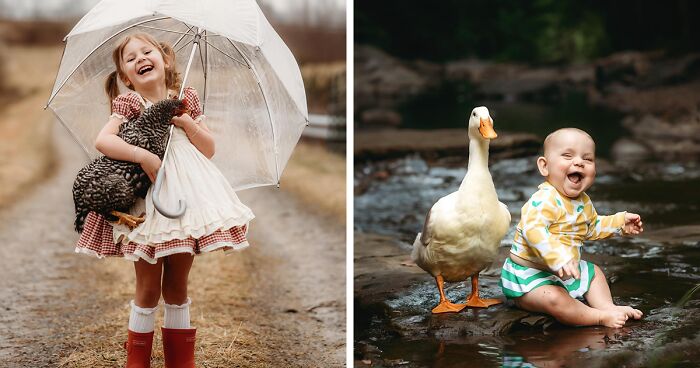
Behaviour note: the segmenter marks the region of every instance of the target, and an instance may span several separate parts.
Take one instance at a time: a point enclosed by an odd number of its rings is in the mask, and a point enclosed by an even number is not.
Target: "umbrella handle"
[[[162,166],[158,172],[152,196],[153,203],[158,212],[164,216],[172,219],[181,217],[184,213],[186,209],[186,204],[181,198],[178,202],[178,208],[174,213],[168,210],[159,202],[159,194],[162,184],[164,173]],[[198,28],[193,43],[192,49],[181,85],[181,87],[178,99],[184,99],[184,93],[185,85],[196,50],[202,36],[203,29]],[[163,158],[163,161],[165,161],[170,143],[174,126],[171,126],[170,129],[168,141]]]
[[[187,206],[185,202],[181,198],[178,202],[178,209],[174,212],[167,209],[161,204],[159,199],[159,195],[163,180],[164,174],[164,170],[162,167],[158,172],[152,196],[153,203],[157,211],[164,216],[172,219],[181,217],[185,212]]]

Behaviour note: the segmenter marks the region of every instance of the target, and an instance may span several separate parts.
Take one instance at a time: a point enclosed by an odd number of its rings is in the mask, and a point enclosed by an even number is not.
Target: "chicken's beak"
[[[489,116],[487,119],[481,118],[480,119],[480,124],[479,131],[483,138],[488,139],[493,139],[497,137],[497,135],[493,128],[493,122],[492,120]]]

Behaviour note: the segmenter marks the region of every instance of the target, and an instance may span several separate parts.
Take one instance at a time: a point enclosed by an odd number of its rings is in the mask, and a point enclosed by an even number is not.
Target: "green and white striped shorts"
[[[500,283],[503,292],[507,299],[512,299],[517,298],[533,290],[538,287],[546,285],[553,285],[560,286],[566,289],[571,297],[576,298],[582,298],[589,288],[592,280],[595,274],[593,263],[582,260],[579,263],[580,279],[571,278],[567,280],[563,280],[551,273],[537,269],[524,266],[514,263],[510,258],[506,258],[502,271]]]

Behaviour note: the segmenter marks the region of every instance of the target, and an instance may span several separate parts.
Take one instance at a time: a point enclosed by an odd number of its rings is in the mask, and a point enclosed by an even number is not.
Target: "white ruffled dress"
[[[152,200],[154,185],[148,190],[145,201],[140,198],[130,213],[137,216],[145,212],[145,221],[131,231],[127,226],[109,223],[100,215],[91,213],[86,220],[86,225],[76,248],[77,252],[93,254],[99,256],[123,256],[128,259],[137,260],[141,258],[153,263],[161,257],[176,253],[186,253],[197,254],[217,249],[238,250],[248,246],[246,235],[249,223],[254,217],[252,211],[241,202],[229,183],[217,167],[190,142],[184,130],[175,126],[167,156],[161,167],[165,175],[159,196],[160,202],[172,211],[176,209],[180,199],[186,202],[186,211],[182,217],[174,219],[167,218],[156,210]],[[194,90],[187,87],[184,97],[193,108],[193,115],[199,123],[204,116],[198,111],[199,101]],[[132,91],[128,97],[130,106],[136,99],[146,109],[153,104]],[[111,239],[107,240],[108,227],[112,228]],[[116,112],[125,109],[115,108]],[[123,114],[116,114],[127,119]]]

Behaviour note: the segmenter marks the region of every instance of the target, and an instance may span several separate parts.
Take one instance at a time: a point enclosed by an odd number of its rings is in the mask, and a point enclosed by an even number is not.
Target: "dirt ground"
[[[196,360],[199,367],[336,367],[345,366],[345,227],[336,216],[327,216],[323,211],[299,200],[292,192],[270,188],[258,188],[239,193],[240,198],[257,213],[249,234],[251,248],[226,256],[218,252],[197,257],[190,275],[190,296],[193,301],[191,312],[193,326],[198,328]],[[132,263],[121,259],[100,260],[73,252],[77,235],[71,228],[74,215],[70,188],[75,174],[85,161],[82,153],[65,131],[56,126],[48,112],[31,118],[53,126],[53,146],[38,144],[32,147],[38,151],[55,152],[54,165],[45,178],[15,194],[14,201],[0,210],[0,367],[109,367],[124,366],[125,354],[121,346],[126,337],[129,301],[133,296],[134,279]],[[152,367],[162,367],[160,337],[157,332]],[[162,325],[162,310],[155,326]],[[55,65],[45,65],[52,71]]]

